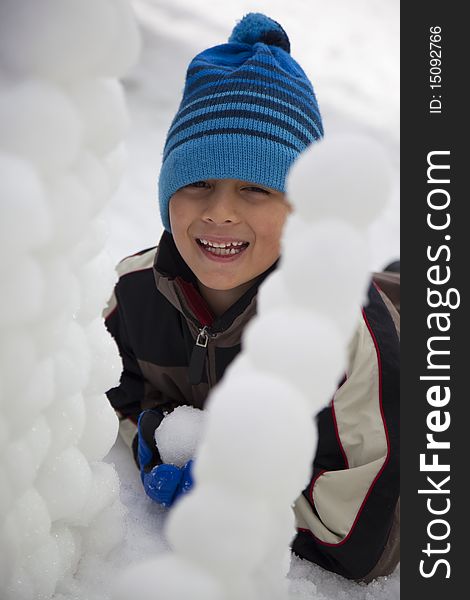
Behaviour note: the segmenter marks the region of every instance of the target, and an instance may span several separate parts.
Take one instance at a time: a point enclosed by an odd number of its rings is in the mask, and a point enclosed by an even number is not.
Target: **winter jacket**
[[[313,462],[312,479],[295,504],[298,533],[293,543],[293,551],[300,556],[348,578],[368,581],[377,576],[389,574],[399,561],[399,351],[397,297],[399,275],[390,273],[375,274],[369,289],[369,303],[362,311],[362,317],[349,347],[349,365],[344,378],[332,399],[325,398],[325,406],[317,416],[318,446]],[[256,296],[259,285],[276,268],[277,263],[259,277],[250,289],[221,316],[215,318],[197,289],[195,277],[178,252],[171,234],[165,231],[158,246],[144,250],[121,261],[117,267],[119,279],[103,315],[108,329],[116,341],[123,361],[123,369],[120,384],[106,393],[124,425],[134,434],[136,428],[130,425],[143,409],[158,407],[166,411],[183,404],[202,408],[209,392],[241,349],[241,337],[245,326],[256,313]]]

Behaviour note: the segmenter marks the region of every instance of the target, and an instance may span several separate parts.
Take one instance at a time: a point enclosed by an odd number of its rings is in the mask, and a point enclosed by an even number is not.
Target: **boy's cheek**
[[[192,205],[190,202],[186,202],[181,196],[175,196],[170,199],[169,206],[169,213],[171,225],[173,229],[173,222],[175,225],[175,227],[179,227],[189,220],[192,210]]]
[[[286,221],[286,217],[273,222],[267,223],[266,226],[258,230],[256,238],[261,243],[266,247],[269,247],[273,249],[278,248],[280,244],[284,227]]]

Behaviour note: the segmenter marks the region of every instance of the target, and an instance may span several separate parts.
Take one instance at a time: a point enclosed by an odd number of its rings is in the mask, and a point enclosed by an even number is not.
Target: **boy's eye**
[[[187,185],[184,187],[189,187],[204,188],[208,186],[209,185],[207,182],[203,181],[196,181],[198,182],[194,182]]]
[[[256,186],[249,186],[242,188],[245,190],[251,191],[257,193],[267,194],[271,193],[267,190]]]

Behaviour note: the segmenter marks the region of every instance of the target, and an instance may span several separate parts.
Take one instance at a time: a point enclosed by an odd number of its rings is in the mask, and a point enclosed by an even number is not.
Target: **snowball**
[[[121,503],[118,498],[112,505],[104,508],[83,532],[83,555],[93,554],[105,556],[121,542],[124,535],[124,517],[127,509]]]
[[[19,71],[25,74],[37,74],[47,78],[74,79],[94,74],[99,63],[104,62],[107,55],[114,46],[119,22],[112,2],[105,0],[41,0],[40,9],[34,0],[2,0],[0,11],[0,51],[4,62],[15,72]],[[18,35],[29,43],[23,45],[22,51],[18,53]],[[124,47],[128,44],[123,40]]]
[[[45,419],[41,416],[20,436],[18,432],[15,432],[15,436],[6,447],[3,454],[3,463],[9,480],[15,495],[23,492],[31,486],[40,467],[46,455],[50,442],[50,432]]]
[[[293,238],[294,239],[301,235],[305,234],[309,230],[310,223],[295,212],[291,212],[288,216],[283,228],[282,234],[281,243],[283,250],[289,244],[289,240]]]
[[[356,322],[357,311],[365,301],[367,284],[369,279],[367,243],[355,229],[340,221],[325,221],[311,225],[307,231],[291,241],[283,257],[283,276],[293,304],[299,305],[308,309],[318,311],[333,318],[339,325],[347,340]]]
[[[32,553],[26,563],[25,568],[31,578],[35,591],[35,598],[50,598],[54,592],[59,576],[59,565],[60,563],[59,550],[56,540],[49,536],[46,542]]]
[[[257,571],[252,575],[255,582],[256,596],[256,600],[285,600],[289,597],[287,593],[288,586],[286,576],[289,570],[291,555],[290,547],[286,546],[284,550],[284,559],[279,563],[277,562],[265,561]]]
[[[4,85],[0,97],[0,147],[13,154],[19,154],[40,167],[49,171],[63,169],[70,165],[77,156],[81,140],[81,125],[77,111],[63,92],[58,88],[48,83],[30,80],[12,85]],[[12,31],[17,45],[18,30]]]
[[[77,275],[80,283],[81,291],[81,301],[79,310],[77,315],[81,323],[86,324],[99,316],[102,329],[101,336],[101,341],[104,337],[107,341],[110,337],[101,318],[101,313],[113,291],[114,285],[117,280],[117,274],[114,268],[114,264],[106,250],[102,252],[89,261],[78,270]]]
[[[257,307],[258,313],[263,313],[273,308],[284,307],[288,306],[291,302],[291,298],[287,292],[285,283],[280,270],[277,270],[272,273],[262,282],[257,295]]]
[[[49,425],[44,416],[45,415],[40,414],[26,432],[24,438],[26,441],[30,450],[32,458],[32,466],[35,472],[39,469],[43,462],[46,458],[51,441],[51,431]]]
[[[65,311],[63,307],[60,311],[47,317],[42,315],[40,320],[34,321],[29,325],[28,330],[35,341],[37,346],[37,353],[39,358],[47,358],[51,360],[53,355],[60,351],[63,343],[63,335],[70,321],[70,311]]]
[[[76,444],[82,435],[85,424],[85,407],[83,397],[80,393],[72,395],[67,395],[56,399],[52,405],[50,405],[44,413],[51,431],[51,444],[49,450],[49,455],[53,457],[63,451],[68,447]]]
[[[10,563],[10,568],[12,571],[14,565],[18,566],[21,560],[20,547],[20,538],[18,534],[17,522],[12,512],[0,521],[0,534],[2,554],[2,559],[0,562],[0,566],[2,566],[3,562]]]
[[[224,575],[237,573],[241,574],[252,569],[261,562],[266,551],[270,528],[276,525],[270,520],[269,503],[219,486],[199,482],[190,496],[181,500],[174,508],[169,515],[166,527],[166,536],[173,549],[184,557]]]
[[[71,251],[69,255],[73,268],[77,268],[85,264],[96,256],[102,251],[109,236],[109,230],[107,222],[101,217],[96,217],[91,220],[88,226],[82,237]]]
[[[113,465],[101,462],[91,463],[92,478],[92,482],[89,494],[81,513],[77,516],[76,523],[82,526],[88,526],[92,520],[96,518],[99,513],[112,505],[117,498],[119,493],[119,479],[116,471]]]
[[[262,565],[257,569],[261,574],[272,567],[278,574],[287,575],[290,565],[290,545],[297,533],[295,513],[292,507],[287,505],[277,507],[271,506],[270,509],[271,515],[277,525],[270,530],[270,540],[268,546],[269,550],[266,554]]]
[[[317,221],[325,217],[330,217],[343,219],[355,227],[366,228],[382,211],[389,198],[392,178],[392,168],[383,146],[376,141],[364,135],[355,134],[329,135],[319,143],[313,145],[299,156],[289,173],[287,193],[297,212],[308,221]]]
[[[2,452],[6,445],[8,441],[9,437],[9,433],[7,423],[4,415],[2,415],[2,398],[1,383],[0,379],[0,457],[2,454]]]
[[[204,415],[203,411],[189,406],[178,406],[172,412],[165,417],[155,432],[155,440],[162,459],[164,463],[173,464],[180,467],[185,465],[187,461],[194,458],[201,437],[204,420]]]
[[[104,321],[100,318],[94,320],[87,328],[87,332],[90,346],[90,351],[92,362],[92,369],[89,381],[85,391],[86,395],[92,395],[102,393],[107,390],[118,385],[122,371],[122,360],[115,342],[105,329]]]
[[[288,584],[284,574],[279,569],[279,565],[263,564],[253,577],[255,584],[255,596],[256,600],[285,600],[289,598],[288,593]],[[317,596],[316,600],[320,600]]]
[[[12,570],[8,585],[4,591],[2,588],[3,595],[2,600],[36,600],[37,596],[35,594],[36,590],[32,580],[26,570],[17,563]]]
[[[36,471],[33,458],[27,439],[22,438],[14,440],[8,445],[4,453],[3,458],[4,465],[15,496],[17,496],[31,487],[36,476]]]
[[[40,471],[36,481],[36,487],[46,502],[53,521],[60,519],[72,519],[84,506],[90,492],[92,480],[91,470],[83,454],[76,447],[72,447],[53,458],[49,458]]]
[[[328,318],[300,308],[290,307],[269,311],[250,322],[243,335],[242,343],[254,366],[264,371],[276,374],[300,389],[312,403],[312,412],[327,404],[334,392],[346,366],[344,342],[335,322]]]
[[[265,555],[263,561],[251,574],[255,584],[256,594],[255,596],[257,600],[285,600],[287,597],[287,583],[285,578],[290,569],[291,556],[290,545],[296,534],[296,526],[294,513],[291,507],[286,505],[278,508],[271,507],[272,516],[277,526],[270,529],[270,534],[271,538],[268,545],[269,550]]]
[[[93,200],[92,211],[93,216],[104,207],[110,196],[110,182],[102,161],[98,159],[96,155],[86,150],[84,150],[75,164],[73,170],[75,174],[88,191]]]
[[[58,253],[58,255],[42,261],[42,268],[46,284],[45,289],[44,305],[41,315],[41,321],[55,316],[57,318],[61,312],[66,312],[69,320],[71,315],[78,310],[80,299],[80,291],[78,279],[72,271],[66,259]],[[61,333],[63,336],[63,329]]]
[[[245,374],[251,375],[254,369],[253,364],[247,352],[239,352],[236,356],[232,361],[227,367],[225,373],[226,374],[236,369],[237,377],[243,378]]]
[[[54,228],[54,235],[51,244],[51,252],[54,256],[66,250],[72,249],[85,233],[94,211],[93,207],[94,201],[90,193],[77,176],[71,173],[66,174],[56,177],[49,184],[47,191]]]
[[[59,399],[68,395],[79,393],[84,389],[88,382],[91,369],[91,359],[89,345],[83,328],[76,321],[70,321],[67,328],[63,333],[63,345],[59,354],[55,355],[56,397]]]
[[[249,575],[234,577],[235,576],[223,578],[226,590],[226,600],[238,600],[241,598],[244,600],[263,600],[257,592],[254,580],[250,573]]]
[[[7,582],[10,577],[13,568],[11,556],[4,559],[4,560],[0,561],[0,589],[6,590],[7,586]],[[2,543],[2,552],[6,551]],[[0,536],[3,534],[0,530]],[[0,500],[0,506],[1,504],[1,498]],[[3,555],[2,558],[3,560]]]
[[[76,529],[72,529],[59,522],[54,524],[51,530],[51,535],[57,545],[59,553],[59,581],[68,575],[74,574],[77,568],[80,559],[81,547],[81,537]]]
[[[2,393],[5,400],[21,394],[27,382],[24,377],[24,373],[30,373],[35,365],[37,360],[37,351],[32,337],[29,333],[22,329],[16,329],[13,331],[3,330],[0,339],[0,366]],[[3,414],[9,414],[14,405],[10,401],[6,401],[2,410]]]
[[[30,375],[26,380],[26,388],[19,393],[15,394],[16,400],[14,406],[11,407],[11,425],[17,435],[30,428],[38,415],[48,406],[52,403],[54,396],[54,364],[52,358],[47,358],[38,361],[31,370]]]
[[[140,600],[189,600],[226,600],[220,581],[211,573],[197,566],[191,561],[172,554],[166,554],[131,567],[119,578],[112,596],[113,600],[129,600],[129,598],[136,597]]]
[[[44,276],[37,261],[29,256],[19,256],[13,265],[3,261],[0,265],[0,279],[2,283],[2,292],[0,296],[0,327],[11,327],[18,326],[31,321],[40,315],[44,300],[45,290]]]
[[[250,374],[244,373],[243,378],[238,377],[236,369],[232,369],[213,391],[206,416],[205,434],[195,465],[194,473],[197,481],[210,481],[251,494],[254,498],[272,498],[273,503],[292,503],[308,481],[317,438],[313,417],[307,408],[308,402],[297,389],[277,376],[254,372]],[[282,487],[278,484],[282,478]]]
[[[102,395],[94,395],[85,397],[86,421],[86,425],[82,435],[78,443],[78,446],[89,461],[93,461],[102,460],[110,450],[114,443],[118,434],[119,422],[115,412],[106,396]]]
[[[0,221],[0,246],[9,252],[3,252],[2,261],[17,260],[18,254],[43,244],[51,237],[51,220],[49,210],[44,195],[44,189],[37,172],[32,164],[18,157],[0,153],[0,196],[2,200],[2,213]]]
[[[116,147],[103,158],[104,165],[108,174],[111,186],[111,193],[114,193],[117,189],[121,180],[127,160],[127,151],[124,143],[122,143]]]
[[[28,555],[37,548],[47,542],[51,525],[51,521],[47,507],[43,499],[35,488],[31,488],[24,492],[17,501],[14,512],[11,517],[15,519],[15,523],[18,540],[21,546],[21,551],[23,555]]]
[[[9,477],[5,468],[0,463],[0,491],[1,489],[0,498],[0,515],[4,515],[10,510],[14,503],[16,499],[16,490],[13,489],[10,483]]]
[[[81,116],[84,127],[84,145],[93,152],[100,156],[106,154],[115,148],[125,136],[129,126],[129,121],[123,91],[120,83],[115,80],[106,80],[91,80],[72,86],[69,90],[71,97]]]
[[[97,67],[101,73],[109,76],[120,77],[125,74],[136,61],[140,52],[141,42],[136,20],[131,4],[126,0],[113,0],[114,16],[117,23],[117,28],[113,43],[108,49],[105,59]]]

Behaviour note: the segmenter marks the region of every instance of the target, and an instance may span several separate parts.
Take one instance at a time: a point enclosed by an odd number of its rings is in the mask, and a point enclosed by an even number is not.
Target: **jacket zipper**
[[[197,385],[202,382],[202,377],[206,363],[209,338],[214,338],[218,335],[210,330],[209,326],[206,325],[199,329],[195,345],[193,348],[189,365],[189,381],[191,385]]]

